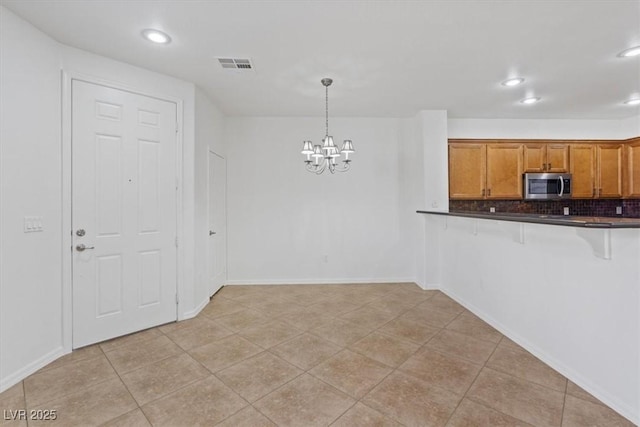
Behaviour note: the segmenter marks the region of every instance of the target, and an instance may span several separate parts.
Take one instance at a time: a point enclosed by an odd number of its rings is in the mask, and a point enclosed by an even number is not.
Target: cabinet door
[[[486,197],[492,199],[521,199],[523,195],[522,181],[523,165],[523,144],[503,144],[488,144],[486,149],[487,165],[487,174]]]
[[[622,198],[622,162],[623,146],[620,144],[597,145],[597,167],[598,175],[597,196],[604,198]]]
[[[485,188],[485,165],[486,155],[484,144],[466,143],[451,143],[449,146],[449,197],[452,199],[480,199],[484,198]]]
[[[591,144],[570,144],[570,172],[572,175],[572,198],[591,198],[595,197],[595,183],[596,155],[595,146]]]
[[[566,172],[569,170],[569,148],[567,144],[554,144],[552,143],[547,145],[546,150],[546,162],[547,166],[546,171],[551,172],[557,173]]]
[[[546,171],[546,148],[545,144],[526,144],[523,146],[524,172],[536,172],[540,173]]]
[[[626,175],[627,183],[626,197],[640,198],[640,141],[629,144],[627,147]]]

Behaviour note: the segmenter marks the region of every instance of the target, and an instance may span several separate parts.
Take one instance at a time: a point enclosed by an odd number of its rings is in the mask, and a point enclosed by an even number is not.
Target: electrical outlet
[[[567,215],[571,214],[569,212],[569,207],[564,207],[563,210],[563,215]]]
[[[490,213],[495,213],[496,211],[495,207],[490,207]]]
[[[37,232],[43,232],[43,216],[24,216],[24,233]]]
[[[621,206],[617,206],[616,209],[616,214],[618,215],[622,215],[623,211],[623,207]]]

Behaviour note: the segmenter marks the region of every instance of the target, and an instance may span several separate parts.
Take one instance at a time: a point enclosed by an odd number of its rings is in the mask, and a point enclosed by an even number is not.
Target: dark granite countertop
[[[485,219],[507,221],[566,226],[592,228],[640,228],[640,218],[594,217],[553,215],[535,214],[502,213],[476,212],[467,211],[461,212],[449,212],[418,210],[417,213],[450,216]]]

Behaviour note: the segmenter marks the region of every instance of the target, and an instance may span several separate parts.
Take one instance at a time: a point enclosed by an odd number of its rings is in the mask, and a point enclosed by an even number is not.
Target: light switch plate
[[[37,232],[43,232],[43,216],[24,216],[24,233]]]
[[[616,209],[616,213],[617,215],[621,215],[623,211],[623,207],[621,206],[617,206]]]
[[[563,214],[565,215],[569,215],[569,207],[564,207],[563,210]]]

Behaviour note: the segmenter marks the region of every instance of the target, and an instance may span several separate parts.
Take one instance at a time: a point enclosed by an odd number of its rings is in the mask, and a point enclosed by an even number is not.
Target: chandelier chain
[[[326,122],[325,120],[326,130],[326,135],[324,136],[328,136],[329,135],[328,128],[329,130],[328,121],[328,86],[325,86],[325,98],[326,102],[325,111]]]

